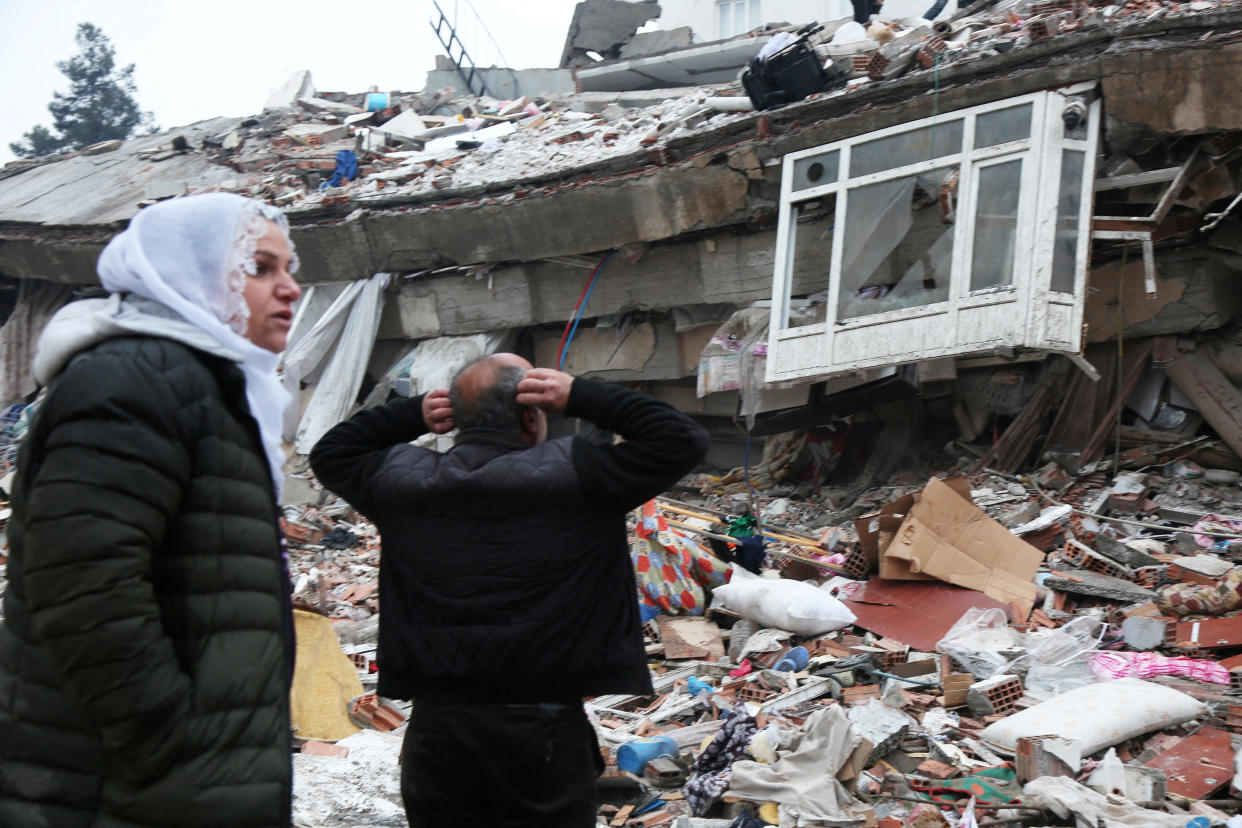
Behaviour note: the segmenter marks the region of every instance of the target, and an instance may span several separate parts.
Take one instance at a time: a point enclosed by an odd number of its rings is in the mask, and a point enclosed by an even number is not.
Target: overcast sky
[[[310,69],[317,91],[365,92],[373,85],[382,90],[419,91],[441,48],[428,23],[435,9],[431,0],[390,3],[252,0],[215,0],[205,3],[158,0],[0,0],[0,32],[5,32],[0,54],[0,164],[14,159],[7,146],[36,124],[52,125],[47,107],[54,91],[67,91],[67,80],[54,66],[77,52],[73,39],[78,22],[93,22],[113,41],[119,65],[136,64],[137,99],[143,109],[153,111],[159,127],[170,128],[217,116],[258,114],[268,94],[296,70]],[[439,0],[447,16],[458,21],[459,36],[478,65],[506,65],[516,68],[556,66],[577,0],[471,0]]]

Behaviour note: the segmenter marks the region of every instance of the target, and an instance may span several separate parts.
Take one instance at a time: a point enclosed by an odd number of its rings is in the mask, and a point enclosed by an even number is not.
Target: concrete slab
[[[746,38],[705,44],[650,57],[619,61],[580,69],[577,73],[580,91],[618,91],[655,89],[731,82],[736,80],[740,70],[764,45],[766,38]]]

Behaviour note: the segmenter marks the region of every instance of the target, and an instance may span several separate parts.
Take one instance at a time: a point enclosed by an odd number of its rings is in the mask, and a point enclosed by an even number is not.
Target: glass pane
[[[826,321],[826,293],[829,282],[835,220],[836,195],[830,195],[823,198],[813,199],[791,207],[791,229],[788,257],[792,298],[803,301],[794,302],[792,309],[787,302],[782,309],[783,328],[792,328]]]
[[[939,190],[956,172],[956,167],[944,167],[931,172],[849,190],[843,250],[841,285],[838,303],[838,319],[854,318],[887,311],[927,305],[948,300],[954,230],[940,207]]]
[[[838,178],[839,151],[834,151],[798,160],[794,162],[793,181],[792,188],[794,192],[822,185],[836,182]]]
[[[719,38],[726,38],[732,36],[731,15],[732,8],[730,2],[723,2],[718,5],[718,26]]]
[[[976,118],[974,147],[978,149],[1018,140],[1030,138],[1032,111],[1032,103],[980,115]]]
[[[1081,209],[1081,193],[1085,153],[1077,150],[1064,150],[1062,156],[1061,173],[1050,290],[1070,293],[1074,292],[1077,259],[1079,218]]]
[[[1022,160],[1015,160],[979,169],[970,290],[1012,284],[1015,255],[1015,244],[1021,177]]]
[[[750,0],[749,5],[749,18],[747,26],[747,32],[756,28],[762,25],[761,10],[760,6],[761,0]]]
[[[962,149],[963,121],[959,119],[933,127],[927,127],[859,144],[853,147],[850,175],[856,177],[957,153]]]

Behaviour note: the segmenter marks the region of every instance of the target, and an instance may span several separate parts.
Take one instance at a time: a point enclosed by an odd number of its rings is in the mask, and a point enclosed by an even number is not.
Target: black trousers
[[[593,828],[598,808],[596,781],[604,767],[596,735],[580,704],[472,704],[416,699],[403,743],[401,789],[410,828]]]

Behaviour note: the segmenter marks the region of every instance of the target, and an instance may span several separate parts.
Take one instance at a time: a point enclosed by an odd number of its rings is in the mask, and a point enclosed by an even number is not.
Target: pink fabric
[[[1233,534],[1242,531],[1242,521],[1235,520],[1216,514],[1204,514],[1191,530],[1192,534],[1196,531],[1203,532],[1215,532]],[[1194,539],[1197,545],[1206,548],[1211,548],[1219,539],[1208,535],[1195,534]]]
[[[1179,675],[1202,681],[1226,685],[1230,683],[1228,671],[1218,663],[1208,660],[1179,657],[1168,657],[1152,652],[1108,652],[1099,652],[1091,658],[1090,669],[1099,678],[1108,680],[1126,677],[1144,678],[1159,675]]]

